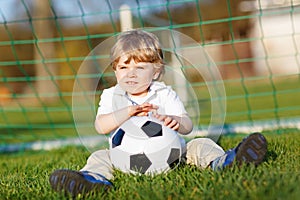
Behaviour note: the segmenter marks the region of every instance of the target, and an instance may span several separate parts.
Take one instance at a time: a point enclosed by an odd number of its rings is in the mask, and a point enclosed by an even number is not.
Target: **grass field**
[[[166,199],[170,200],[175,199],[232,199],[286,199],[288,200],[299,199],[300,193],[300,131],[292,130],[283,130],[281,135],[270,132],[264,133],[269,143],[268,154],[265,162],[258,167],[250,166],[236,166],[218,172],[214,172],[210,170],[200,170],[192,166],[183,165],[178,167],[167,174],[155,176],[156,177],[127,175],[120,172],[116,172],[113,182],[115,187],[107,192],[102,191],[86,196],[86,199],[149,199],[153,200]],[[48,180],[50,173],[54,170],[60,168],[66,168],[78,170],[85,164],[87,158],[90,154],[84,147],[67,147],[59,150],[32,152],[23,152],[16,154],[4,155],[0,155],[0,199],[69,199],[51,190]],[[226,135],[221,138],[219,142],[221,146],[227,149],[236,145],[241,139],[243,135]]]
[[[217,172],[209,170],[200,170],[195,167],[183,165],[167,174],[159,175],[155,177],[127,175],[117,171],[113,182],[115,187],[108,192],[101,191],[90,195],[85,199],[136,199],[155,200],[165,199],[169,200],[176,199],[261,199],[299,199],[300,193],[300,130],[277,130],[264,133],[269,141],[268,155],[266,161],[258,167],[250,166],[234,167]],[[48,179],[51,172],[56,169],[63,168],[78,170],[84,165],[90,152],[83,147],[66,147],[58,150],[48,151],[29,151],[10,154],[0,154],[0,200],[5,199],[69,199],[52,191],[49,184]],[[246,121],[250,122],[262,119],[271,119],[276,120],[287,117],[299,117],[300,106],[299,76],[285,77],[272,80],[258,79],[250,79],[246,82],[225,82],[227,100],[226,123],[233,123]],[[15,143],[57,139],[78,136],[72,120],[71,107],[63,104],[44,107],[16,106],[0,107],[0,145],[5,145]],[[205,89],[201,92],[201,123],[208,123],[210,118],[210,108],[209,95]],[[243,135],[227,135],[222,137],[219,143],[225,150],[235,146],[241,139]],[[199,86],[199,91],[203,88]]]
[[[299,76],[291,75],[292,76],[274,77],[270,80],[265,78],[260,78],[230,81],[224,82],[226,93],[226,116],[225,123],[248,122],[259,120],[277,120],[283,118],[290,118],[299,117],[300,109],[300,81]],[[0,106],[0,145],[41,140],[63,139],[67,137],[77,137],[77,135],[72,116],[72,107],[70,101],[58,104],[38,106],[24,105],[16,105]],[[209,124],[211,117],[211,108],[210,96],[204,83],[196,84],[192,87],[199,93],[199,104],[201,112],[200,117],[200,121],[201,125],[205,125]]]

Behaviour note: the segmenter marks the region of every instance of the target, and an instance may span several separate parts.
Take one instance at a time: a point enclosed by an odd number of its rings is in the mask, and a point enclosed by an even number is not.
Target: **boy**
[[[187,134],[191,132],[193,127],[192,122],[182,103],[176,93],[162,82],[157,81],[164,72],[164,68],[163,55],[158,38],[153,34],[140,30],[133,30],[121,33],[119,36],[116,43],[111,50],[111,60],[117,81],[117,85],[103,91],[99,105],[95,122],[95,127],[98,133],[103,134],[109,133],[116,129],[132,116],[146,116],[151,112],[153,116],[161,121],[167,126],[181,134]],[[244,139],[237,147],[226,152],[214,142],[207,138],[202,138],[194,139],[187,143],[186,163],[195,165],[202,169],[209,167],[214,170],[221,169],[235,161],[239,163],[243,162],[257,165],[263,161],[267,150],[267,143],[264,137],[258,133],[254,133]],[[64,190],[75,196],[80,193],[87,192],[102,187],[108,188],[113,185],[110,181],[113,177],[113,166],[110,160],[109,150],[100,150],[91,154],[87,161],[87,163],[80,171],[76,171],[63,169],[54,171],[50,177],[50,183],[53,188],[58,191]]]

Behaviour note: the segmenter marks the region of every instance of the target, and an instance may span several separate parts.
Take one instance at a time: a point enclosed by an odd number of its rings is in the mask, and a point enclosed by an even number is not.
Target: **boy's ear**
[[[160,70],[159,70],[155,72],[154,73],[153,78],[154,80],[158,79],[158,78],[160,74]]]

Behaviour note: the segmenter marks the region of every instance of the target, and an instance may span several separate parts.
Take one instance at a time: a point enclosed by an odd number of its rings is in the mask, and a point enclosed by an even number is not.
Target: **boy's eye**
[[[118,66],[119,69],[126,69],[128,67],[124,66]]]

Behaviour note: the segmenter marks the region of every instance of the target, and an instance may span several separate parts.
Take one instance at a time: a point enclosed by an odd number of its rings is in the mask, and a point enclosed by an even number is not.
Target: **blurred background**
[[[73,116],[72,101],[74,82],[81,64],[95,47],[108,38],[130,28],[145,28],[150,27],[154,30],[168,29],[181,32],[196,41],[204,48],[216,65],[221,75],[226,92],[226,108],[223,113],[225,118],[224,133],[248,133],[254,130],[275,130],[279,131],[283,128],[300,129],[300,0],[154,0],[150,1],[142,0],[131,1],[127,0],[107,0],[103,1],[93,0],[51,0],[47,1],[33,0],[1,0],[0,5],[0,146],[0,151],[5,152],[24,150],[28,148],[35,149],[55,148],[62,145],[81,144],[84,137],[79,140]],[[196,125],[200,131],[205,131],[211,119],[211,99],[206,85],[217,84],[204,82],[201,74],[196,73],[192,68],[182,65],[181,70],[189,84],[197,94],[197,102],[200,118]],[[113,84],[114,79],[109,69],[102,74],[86,73],[88,79],[100,75],[101,79],[98,84],[95,101],[91,102],[95,111],[102,90]],[[195,105],[188,97],[182,97],[186,104]],[[86,125],[93,129],[93,121]],[[178,86],[179,92],[185,86]],[[86,136],[95,134],[87,132]],[[182,82],[173,84],[187,84]]]

